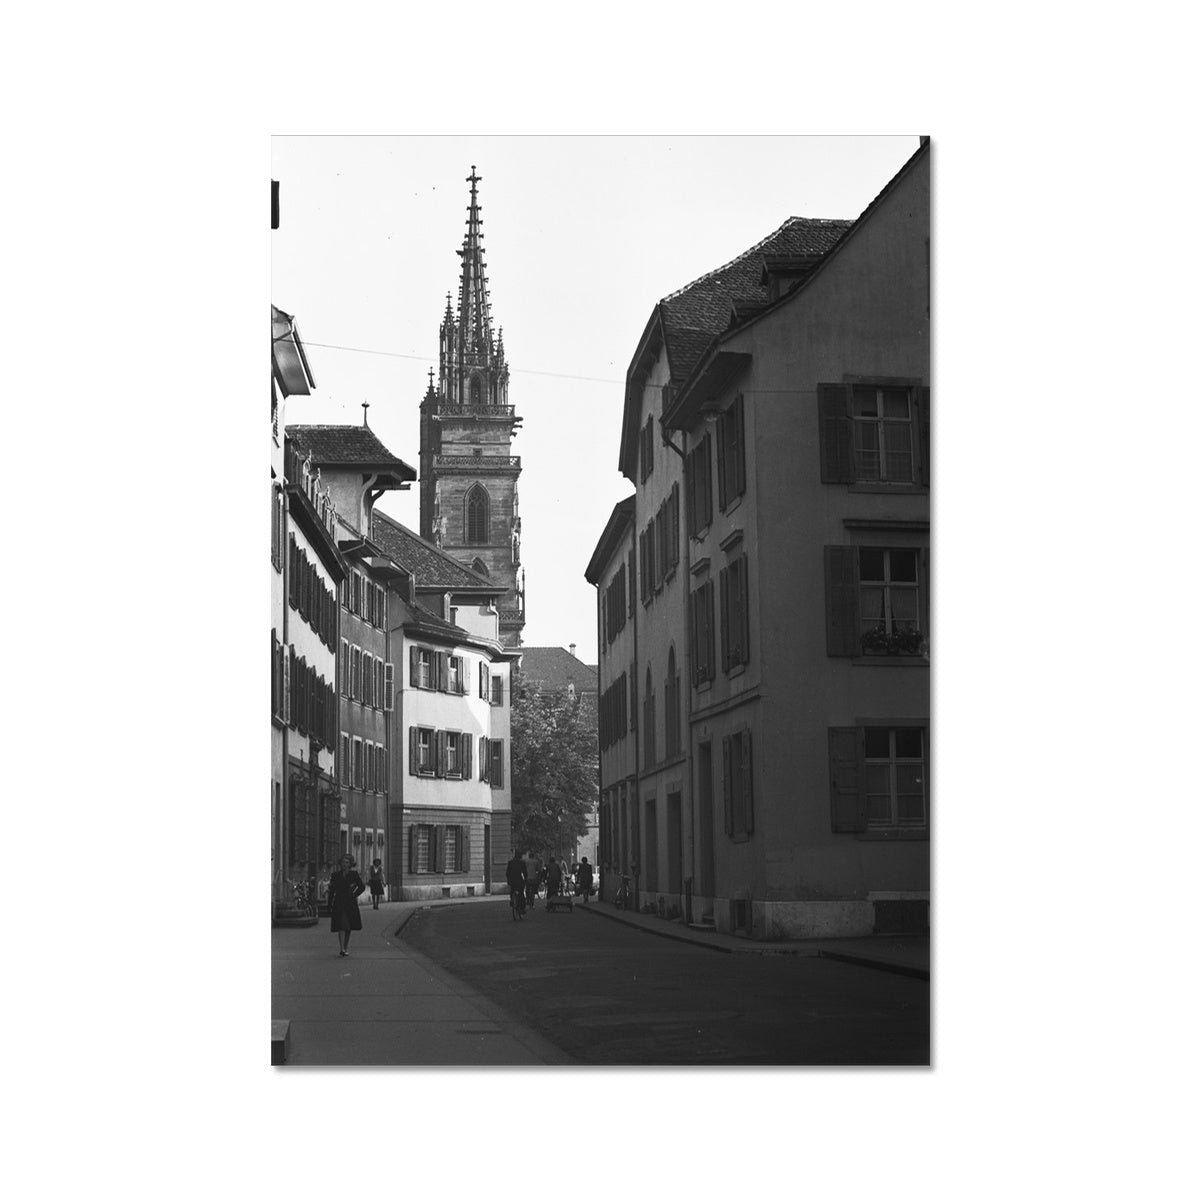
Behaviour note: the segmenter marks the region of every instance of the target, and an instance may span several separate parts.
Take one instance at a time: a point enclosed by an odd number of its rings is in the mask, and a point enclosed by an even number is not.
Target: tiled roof
[[[417,589],[438,587],[445,590],[476,589],[487,589],[496,595],[504,592],[505,588],[463,566],[437,547],[398,522],[376,509],[372,512],[371,539],[402,567],[413,575]]]
[[[766,304],[769,298],[767,287],[763,280],[763,263],[766,256],[824,256],[855,222],[848,220],[817,219],[790,217],[780,228],[727,264],[710,272],[663,299],[660,303],[672,379],[678,383],[687,377],[714,337],[728,328],[733,305],[749,307]]]
[[[405,473],[412,479],[416,478],[415,470],[389,451],[368,426],[360,425],[293,425],[286,427],[286,435],[303,455],[312,452],[316,466],[333,465],[357,465],[386,466]]]
[[[578,692],[595,692],[597,688],[597,667],[583,663],[565,648],[553,646],[539,647],[526,647],[521,647],[521,675],[527,681],[551,690],[564,689],[573,682]]]

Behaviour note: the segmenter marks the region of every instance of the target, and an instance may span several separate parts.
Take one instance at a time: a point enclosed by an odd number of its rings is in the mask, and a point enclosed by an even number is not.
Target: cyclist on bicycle
[[[516,904],[518,895],[523,905],[526,883],[526,866],[518,850],[514,849],[513,854],[506,867],[506,879],[510,892],[510,903]]]

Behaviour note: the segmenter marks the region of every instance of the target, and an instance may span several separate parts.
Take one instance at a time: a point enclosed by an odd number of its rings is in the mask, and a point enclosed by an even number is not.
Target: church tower
[[[501,641],[508,647],[521,646],[525,618],[523,569],[520,564],[520,523],[517,488],[521,458],[511,455],[511,442],[521,422],[508,398],[509,371],[505,358],[502,328],[493,336],[477,187],[481,179],[472,168],[466,233],[462,249],[457,315],[448,293],[439,333],[439,371],[436,383],[431,368],[429,386],[420,407],[420,533],[462,563],[508,589],[499,603]]]

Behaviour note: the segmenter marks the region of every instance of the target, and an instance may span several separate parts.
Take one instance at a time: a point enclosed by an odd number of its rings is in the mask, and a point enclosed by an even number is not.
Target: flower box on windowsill
[[[861,634],[860,644],[864,655],[913,656],[923,656],[927,651],[926,642],[919,630],[907,629],[898,629],[888,633],[881,624]]]

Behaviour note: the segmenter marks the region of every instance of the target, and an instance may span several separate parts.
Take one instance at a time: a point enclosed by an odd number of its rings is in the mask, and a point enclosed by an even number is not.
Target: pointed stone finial
[[[364,427],[368,427],[367,411],[369,407],[369,402],[362,402],[362,406],[364,410],[364,422],[363,420]]]

